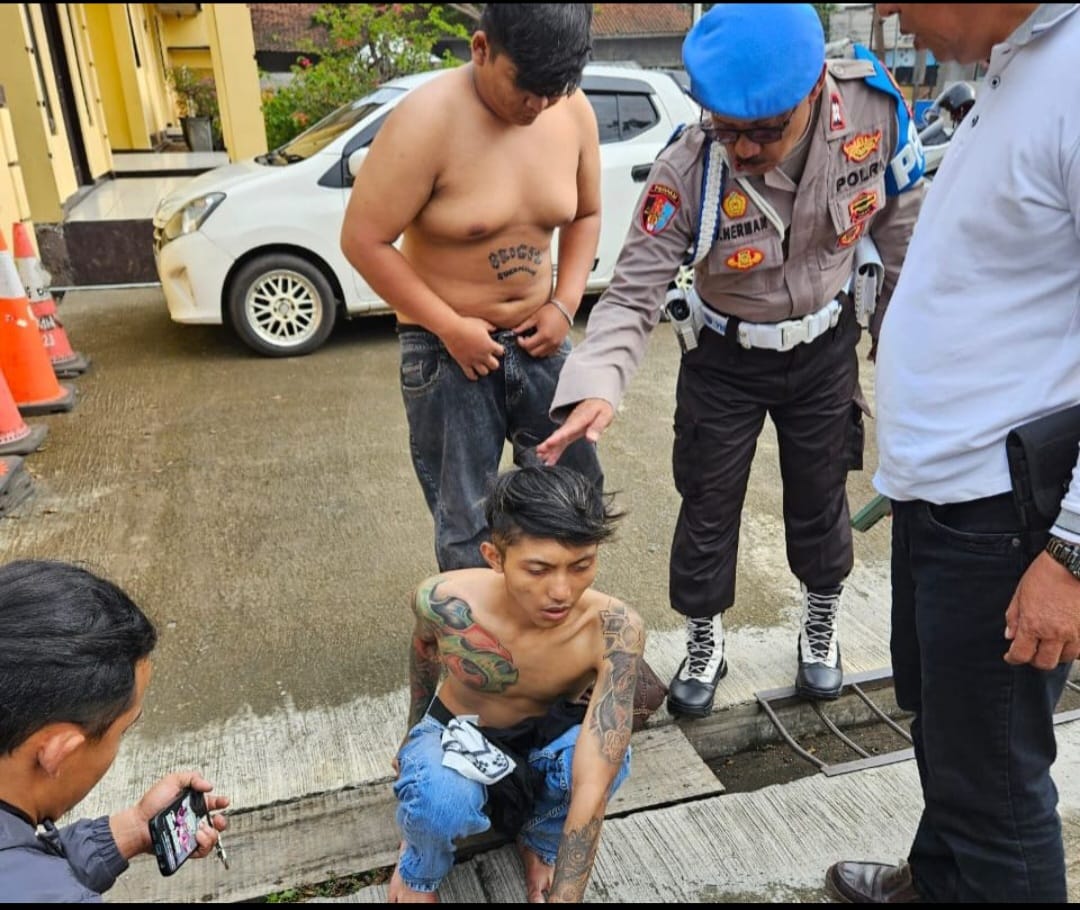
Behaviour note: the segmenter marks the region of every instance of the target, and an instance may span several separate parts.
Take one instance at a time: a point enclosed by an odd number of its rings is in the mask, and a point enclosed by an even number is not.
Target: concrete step
[[[828,902],[823,882],[824,871],[835,861],[855,859],[895,863],[905,858],[923,807],[915,761],[907,761],[835,777],[822,774],[748,793],[722,795],[666,808],[647,810],[605,822],[594,871],[585,895],[586,902],[623,904],[660,903]],[[481,903],[524,902],[521,863],[512,847],[504,847],[457,865],[440,891],[441,900]],[[1058,726],[1059,757],[1055,767],[1070,876],[1069,902],[1080,900],[1080,724],[1072,722]],[[387,901],[387,885],[382,883],[339,898],[316,898],[311,902],[378,903]]]

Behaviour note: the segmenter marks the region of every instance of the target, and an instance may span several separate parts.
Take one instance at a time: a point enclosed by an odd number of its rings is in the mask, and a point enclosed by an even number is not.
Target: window
[[[659,121],[656,111],[648,97],[643,95],[619,95],[619,113],[621,138],[625,140],[645,132]]]
[[[635,93],[587,92],[587,97],[592,105],[598,121],[600,143],[604,144],[627,140],[646,131],[659,122],[659,117],[648,95]]]
[[[619,126],[617,96],[613,94],[588,94],[588,98],[593,107],[598,123],[600,144],[605,144],[619,141]]]

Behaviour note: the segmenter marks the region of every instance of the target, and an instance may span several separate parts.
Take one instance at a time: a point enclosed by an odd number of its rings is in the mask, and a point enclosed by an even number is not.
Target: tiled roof
[[[248,4],[251,16],[256,51],[299,51],[310,42],[321,43],[325,36],[325,28],[312,24],[312,16],[323,4],[318,3]]]
[[[593,35],[600,38],[642,36],[684,35],[691,25],[692,4],[602,3],[594,5]],[[307,41],[319,43],[325,33],[323,29],[312,25],[311,17],[322,4],[316,3],[248,4],[251,14],[256,51],[296,51]]]
[[[620,37],[660,35],[684,35],[690,28],[692,16],[692,4],[602,3],[594,5],[593,37]]]

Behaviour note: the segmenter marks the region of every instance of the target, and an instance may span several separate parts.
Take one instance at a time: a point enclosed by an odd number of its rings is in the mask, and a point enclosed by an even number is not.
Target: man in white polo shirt
[[[1015,503],[1005,443],[1010,430],[1080,403],[1080,67],[1080,9],[1078,4],[878,4],[881,16],[899,12],[901,29],[941,60],[990,61],[974,107],[960,127],[926,198],[882,329],[877,362],[879,469],[874,482],[893,504],[892,653],[897,702],[915,715],[912,728],[925,806],[906,864],[841,862],[828,869],[827,883],[848,902],[956,901],[1066,901],[1064,845],[1050,770],[1056,754],[1052,715],[1080,646],[1080,468],[1062,479],[1060,513],[1025,527]]]

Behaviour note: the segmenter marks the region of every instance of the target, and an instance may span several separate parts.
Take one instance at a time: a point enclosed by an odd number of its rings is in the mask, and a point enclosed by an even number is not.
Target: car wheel
[[[258,353],[274,357],[307,355],[321,346],[327,339],[336,321],[337,307],[333,291],[325,275],[311,262],[295,254],[276,253],[259,256],[243,266],[233,280],[228,303],[230,320],[241,340]]]

